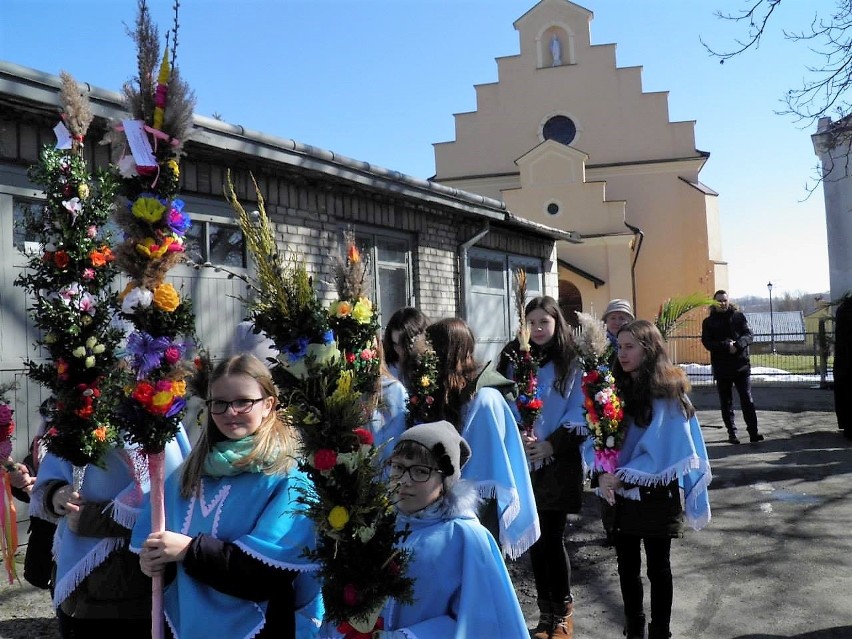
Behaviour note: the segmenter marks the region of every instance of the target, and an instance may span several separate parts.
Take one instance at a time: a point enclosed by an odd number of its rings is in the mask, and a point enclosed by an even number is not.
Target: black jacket
[[[702,344],[710,352],[713,374],[716,379],[735,377],[740,374],[750,372],[749,346],[753,340],[753,336],[744,314],[730,307],[724,311],[712,310],[702,325]],[[728,346],[728,340],[733,340],[736,347],[735,353],[731,353]]]

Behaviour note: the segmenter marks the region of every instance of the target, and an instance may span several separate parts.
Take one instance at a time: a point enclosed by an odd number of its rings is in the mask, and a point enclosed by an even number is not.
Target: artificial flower
[[[168,312],[173,312],[180,304],[180,298],[178,293],[171,283],[164,283],[156,287],[153,292],[153,296],[152,300],[154,305],[161,310]]]
[[[327,519],[329,524],[334,530],[339,531],[345,527],[349,520],[350,516],[348,511],[345,507],[337,505],[333,507],[329,513]]]
[[[132,287],[124,296],[121,306],[121,311],[125,314],[129,315],[135,313],[136,306],[143,309],[147,308],[151,305],[153,297],[153,293],[149,290],[145,288],[129,284],[128,287]]]
[[[365,445],[372,445],[374,441],[373,434],[368,430],[364,428],[354,428],[353,433],[358,437],[360,444]]]
[[[92,268],[87,267],[83,271],[81,276],[83,280],[89,281],[93,280],[96,276],[95,272]]]
[[[104,442],[107,437],[107,429],[105,426],[101,426],[93,430],[93,435],[96,440],[100,442]]]
[[[191,219],[187,214],[173,206],[166,215],[165,222],[169,229],[176,233],[181,235],[185,234],[188,229],[191,225]]]
[[[372,303],[368,298],[360,297],[351,312],[352,318],[359,323],[364,324],[369,323],[373,316]]]
[[[174,380],[172,384],[172,391],[175,396],[181,397],[185,395],[187,386],[185,380]]]
[[[336,304],[332,305],[331,310],[331,314],[339,318],[343,318],[349,316],[352,312],[353,308],[351,303],[345,300],[339,300]]]
[[[348,250],[347,258],[349,262],[353,264],[357,264],[361,262],[361,257],[360,253],[358,249],[354,244],[350,244]]]
[[[143,378],[161,365],[164,352],[171,342],[168,337],[161,336],[155,337],[143,331],[133,331],[128,337],[126,349],[133,360],[133,367],[137,372],[138,378]]]
[[[165,163],[165,167],[173,174],[175,178],[178,178],[180,174],[179,166],[178,162],[174,159],[170,159]]]
[[[182,355],[181,348],[173,344],[166,349],[164,353],[164,359],[169,366],[174,366],[181,359]]]
[[[145,381],[141,381],[135,387],[131,395],[133,398],[141,404],[146,405],[150,402],[154,394],[155,390],[153,385]]]
[[[314,453],[313,462],[314,467],[321,472],[324,472],[332,469],[337,463],[337,453],[330,449],[319,449]]]
[[[142,196],[137,199],[131,207],[132,214],[136,217],[151,224],[153,224],[161,220],[166,208],[157,198]]]
[[[136,162],[132,155],[125,155],[118,161],[118,165],[120,176],[126,179],[132,178],[138,175]]]
[[[61,269],[65,269],[68,265],[70,261],[69,256],[67,252],[63,250],[59,250],[54,254],[53,259],[56,266]]]
[[[78,186],[77,192],[80,199],[84,200],[88,199],[90,192],[89,185],[83,183]]]

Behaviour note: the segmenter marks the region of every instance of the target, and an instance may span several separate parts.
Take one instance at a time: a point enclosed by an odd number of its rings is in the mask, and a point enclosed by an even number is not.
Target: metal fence
[[[833,337],[830,321],[820,320],[819,332],[810,332],[790,334],[775,332],[772,340],[755,340],[750,349],[752,370],[752,382],[791,383],[807,383],[826,388],[833,380]],[[693,384],[712,383],[712,373],[709,362],[709,354],[702,345],[700,335],[683,334],[668,337],[669,353],[673,361],[685,369]]]

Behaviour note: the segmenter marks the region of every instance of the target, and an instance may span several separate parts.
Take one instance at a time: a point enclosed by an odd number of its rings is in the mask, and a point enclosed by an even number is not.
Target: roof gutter
[[[630,224],[625,221],[624,224],[628,228],[634,233],[634,236],[638,238],[637,241],[636,249],[631,267],[632,296],[633,308],[635,314],[637,307],[636,278],[636,266],[643,242],[644,238],[644,234],[642,230],[637,227]]]

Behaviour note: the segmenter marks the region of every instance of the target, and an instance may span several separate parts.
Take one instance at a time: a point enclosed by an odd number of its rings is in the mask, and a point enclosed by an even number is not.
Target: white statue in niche
[[[550,50],[552,57],[552,66],[554,67],[562,65],[561,52],[561,43],[557,34],[554,32],[550,41]]]

